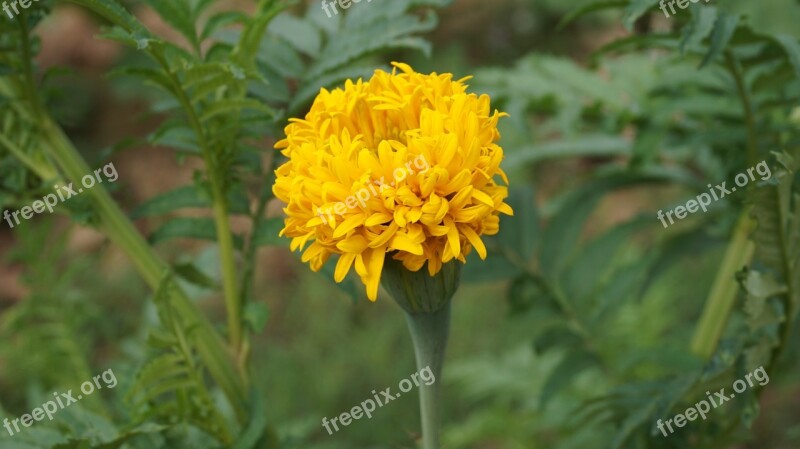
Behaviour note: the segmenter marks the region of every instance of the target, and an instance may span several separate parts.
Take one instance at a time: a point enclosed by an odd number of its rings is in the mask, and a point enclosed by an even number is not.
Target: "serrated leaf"
[[[314,79],[328,72],[342,67],[353,60],[380,49],[403,47],[409,45],[417,45],[418,42],[403,40],[413,33],[420,33],[432,30],[438,22],[434,13],[429,11],[423,19],[407,15],[403,15],[390,20],[385,18],[370,22],[357,30],[352,30],[338,35],[327,44],[321,52],[322,57],[314,63],[307,74],[306,79]]]
[[[219,30],[232,24],[238,24],[243,23],[247,20],[247,16],[245,14],[238,11],[227,11],[218,13],[210,17],[203,28],[201,35],[201,40],[205,40],[210,38]]]
[[[130,32],[138,32],[145,33],[146,31],[139,21],[115,0],[70,0],[70,2],[81,5],[91,10],[115,24]]]
[[[170,93],[175,93],[174,86],[167,76],[162,72],[156,69],[141,67],[122,67],[117,69],[112,70],[109,74],[110,77],[130,76],[139,77],[149,84],[159,87]]]
[[[348,66],[337,70],[329,72],[322,76],[306,82],[303,85],[294,95],[289,105],[290,114],[296,114],[302,107],[308,103],[319,93],[321,88],[332,88],[344,81],[348,79],[368,78],[373,72],[375,68],[359,67],[352,67]]]
[[[279,37],[290,44],[294,48],[298,51],[312,57],[318,57],[322,46],[322,38],[319,30],[308,21],[299,19],[289,14],[280,14],[269,25],[268,32]]]
[[[695,7],[691,8],[692,19],[682,30],[683,36],[681,40],[680,47],[681,52],[685,52],[686,48],[692,48],[699,45],[707,37],[711,34],[717,17],[717,11],[716,7]]]
[[[704,67],[711,61],[717,58],[727,47],[730,41],[733,36],[740,19],[738,15],[723,12],[718,15],[712,34],[710,46],[700,65],[700,69]]]
[[[186,0],[172,0],[168,1],[156,0],[145,0],[143,1],[158,13],[159,17],[169,24],[177,31],[186,38],[193,47],[199,47],[199,43],[197,31],[195,25],[196,16],[193,13],[192,9]]]

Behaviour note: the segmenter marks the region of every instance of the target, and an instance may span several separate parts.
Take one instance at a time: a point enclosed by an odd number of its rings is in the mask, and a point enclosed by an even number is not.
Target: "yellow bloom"
[[[411,271],[418,271],[426,264],[432,277],[450,260],[466,261],[465,257],[474,248],[482,259],[486,257],[486,249],[480,235],[495,235],[499,228],[499,213],[513,215],[512,209],[506,204],[508,179],[500,167],[504,151],[495,143],[499,138],[498,119],[506,114],[490,110],[489,96],[466,93],[466,78],[454,81],[451,74],[418,74],[405,64],[395,62],[392,74],[378,69],[369,81],[346,82],[344,89],[321,90],[305,119],[291,119],[285,130],[287,138],[275,144],[289,160],[276,170],[275,196],[288,204],[284,210],[287,216],[281,235],[292,237],[291,250],[305,249],[301,259],[317,272],[333,253],[340,255],[335,271],[335,280],[340,283],[353,266],[365,285],[369,299],[376,299],[385,257],[387,252]],[[506,185],[495,183],[497,174]]]

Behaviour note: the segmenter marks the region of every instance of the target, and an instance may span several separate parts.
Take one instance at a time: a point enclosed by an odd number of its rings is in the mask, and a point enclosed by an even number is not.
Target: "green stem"
[[[242,310],[237,283],[238,278],[236,268],[233,236],[228,217],[227,201],[218,182],[212,181],[212,197],[214,204],[213,208],[220,251],[220,259],[223,282],[223,289],[227,313],[228,330],[231,346],[238,355],[241,350],[243,333],[242,324]]]
[[[32,157],[28,156],[22,149],[2,134],[0,134],[0,145],[5,148],[24,165],[43,181],[48,181],[57,179],[58,173],[51,167],[35,162]]]
[[[223,291],[226,307],[228,328],[230,343],[238,358],[241,350],[243,333],[241,304],[239,299],[233,237],[229,222],[227,201],[221,181],[215,171],[218,166],[216,156],[208,142],[205,131],[189,98],[183,89],[180,82],[171,70],[167,61],[161,53],[154,50],[149,52],[156,61],[168,75],[172,88],[173,93],[181,105],[196,136],[201,147],[211,190],[213,213],[220,251],[220,261],[223,284]]]
[[[243,384],[232,367],[231,355],[225,348],[224,343],[206,317],[202,315],[182,291],[175,289],[173,304],[181,318],[187,323],[187,327],[195,327],[193,334],[198,352],[215,381],[225,393],[242,423],[246,420],[245,391]],[[138,231],[113,200],[105,189],[97,187],[85,192],[93,202],[102,222],[102,227],[107,236],[128,255],[148,285],[153,289],[157,289],[164,273],[170,268],[158,258]],[[74,183],[80,183],[83,176],[92,171],[58,126],[47,116],[41,116],[40,121],[45,148],[63,171],[68,179]]]
[[[732,310],[739,287],[735,279],[736,272],[751,261],[756,247],[750,239],[754,224],[754,220],[745,212],[740,219],[736,227],[719,269],[692,340],[691,345],[692,352],[701,357],[706,359],[710,357],[716,349]]]
[[[734,304],[738,288],[735,278],[736,271],[751,261],[755,251],[755,244],[749,239],[756,223],[745,211],[735,229],[731,240],[706,303],[705,307],[691,343],[691,350],[702,358],[709,358],[717,347]],[[758,134],[755,110],[751,96],[747,89],[741,64],[731,51],[725,53],[726,65],[734,80],[742,104],[747,132],[747,159],[750,166],[757,164],[758,150]]]
[[[434,375],[435,381],[430,385],[421,384],[419,388],[420,404],[423,444],[423,449],[440,449],[441,403],[440,385],[449,331],[451,314],[451,301],[447,301],[445,305],[435,312],[414,314],[406,312],[407,322],[412,339],[415,351],[417,369],[420,371],[429,367]]]
[[[747,130],[747,157],[749,166],[753,166],[757,163],[758,151],[758,138],[756,122],[756,115],[751,96],[746,87],[742,68],[740,63],[730,51],[725,53],[726,64],[732,75],[736,86],[738,95],[741,99]]]
[[[20,25],[23,66],[22,75],[18,80],[25,95],[25,105],[18,101],[12,102],[12,107],[32,123],[39,124],[42,148],[69,181],[80,184],[84,175],[93,173],[89,167],[60,128],[46,112],[36,91],[31,62],[32,52],[27,28],[20,17]],[[232,356],[211,323],[196,307],[180,289],[174,289],[172,303],[187,328],[193,329],[192,336],[196,348],[211,376],[227,397],[240,423],[244,423],[247,419],[245,386],[233,367]],[[159,259],[132,223],[113,200],[105,189],[98,187],[87,190],[87,195],[93,203],[101,221],[101,225],[107,236],[129,256],[142,277],[153,290],[157,289],[163,275],[170,268]],[[7,90],[8,86],[0,79],[0,90]],[[227,212],[223,210],[227,224]]]

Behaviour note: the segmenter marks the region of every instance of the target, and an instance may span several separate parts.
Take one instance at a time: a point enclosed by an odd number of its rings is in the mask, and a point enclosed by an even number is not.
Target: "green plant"
[[[564,431],[562,447],[723,447],[745,438],[758,413],[759,389],[742,395],[724,411],[664,439],[654,425],[702,397],[702,391],[723,387],[761,365],[778,377],[792,362],[780,356],[796,348],[798,249],[797,121],[796,108],[800,86],[799,45],[796,38],[755,29],[726,2],[694,6],[670,20],[668,31],[658,21],[658,1],[590,2],[565,18],[566,22],[598,10],[619,11],[630,35],[607,44],[595,54],[591,70],[559,58],[533,54],[519,61],[512,70],[490,69],[477,74],[479,86],[501,100],[514,118],[503,131],[509,155],[506,169],[538,181],[549,169],[566,167],[572,157],[586,158],[598,167],[580,185],[538,206],[533,190],[518,190],[512,198],[512,207],[526,212],[501,224],[516,229],[494,240],[489,252],[500,254],[486,263],[466,267],[466,280],[511,280],[507,294],[513,313],[530,325],[536,355],[557,357],[541,381],[540,409],[558,409],[555,423],[543,423],[523,434],[533,439],[554,430]],[[668,186],[689,199],[708,184],[731,179],[744,168],[764,160],[772,167],[773,178],[721,202],[707,212],[664,231],[651,209],[669,208],[653,193]],[[680,272],[688,279],[698,260],[714,261],[700,272],[716,270],[719,287],[708,291],[704,312],[677,294],[668,297],[694,311],[682,317],[664,308],[660,285]],[[621,191],[648,212],[644,215],[626,213],[608,230],[590,228],[601,200]],[[647,329],[625,332],[632,317],[647,323]],[[572,409],[550,402],[563,395],[575,400]],[[680,318],[693,322],[699,314],[695,330],[678,324]],[[710,286],[715,276],[711,272],[700,280]],[[645,239],[656,242],[644,250],[639,243]],[[598,387],[586,392],[587,378]],[[721,244],[728,248],[720,258]]]
[[[290,1],[260,0],[253,15],[221,10],[214,0],[145,1],[149,6],[187,42],[186,46],[157,37],[117,1],[75,0],[109,25],[102,37],[124,44],[147,57],[146,63],[114,69],[113,76],[132,76],[168,99],[157,106],[164,119],[148,142],[177,149],[180,158],[193,157],[204,162],[192,184],[152,199],[134,212],[134,217],[160,216],[185,208],[208,208],[211,218],[170,218],[149,237],[153,244],[176,237],[217,241],[222,292],[228,321],[223,335],[196,307],[176,281],[191,282],[207,287],[216,285],[209,274],[191,265],[174,265],[164,262],[105,189],[97,188],[87,191],[81,219],[97,228],[126,253],[153,292],[162,328],[152,330],[153,359],[142,367],[130,395],[136,410],[135,423],[157,422],[163,425],[146,427],[150,433],[168,434],[174,427],[187,422],[226,447],[273,447],[278,444],[266,421],[261,393],[252,388],[250,380],[251,334],[263,329],[265,312],[253,289],[256,250],[263,245],[277,245],[278,220],[264,219],[266,204],[271,199],[270,164],[261,164],[265,137],[278,137],[286,111],[301,113],[316,90],[368,70],[351,68],[356,61],[396,48],[429,49],[428,43],[415,35],[434,28],[436,21],[432,10],[420,19],[414,11],[421,6],[443,6],[447,1],[397,1],[354,11],[344,20],[322,20],[314,9],[299,17],[288,11]],[[30,195],[32,186],[45,191],[52,183],[78,182],[92,167],[54,120],[44,93],[49,77],[40,77],[33,61],[38,42],[31,32],[51,8],[51,2],[40,1],[13,20],[0,22],[0,126],[0,154],[11,177],[4,177],[3,205],[18,203],[17,197]],[[244,238],[231,232],[231,214],[248,217],[253,231]],[[217,388],[224,394],[227,414],[219,411]],[[75,212],[72,205],[63,207],[65,212]],[[305,33],[293,33],[293,27],[300,27]]]

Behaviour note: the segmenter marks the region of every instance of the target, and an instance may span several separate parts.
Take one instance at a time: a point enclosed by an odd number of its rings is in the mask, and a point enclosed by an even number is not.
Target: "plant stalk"
[[[196,326],[193,336],[195,340],[195,346],[214,380],[222,389],[242,422],[246,419],[245,390],[241,380],[233,368],[232,358],[223,341],[210,322],[179,289],[175,289],[172,300],[178,314],[186,322],[188,327]],[[157,289],[164,274],[170,268],[159,259],[135,227],[120,209],[104,188],[96,187],[85,192],[93,202],[101,219],[103,229],[108,237],[128,255],[147,284],[153,289]],[[47,116],[41,116],[40,121],[45,149],[65,174],[68,180],[79,184],[84,175],[92,173],[92,171],[58,126]]]
[[[739,287],[735,279],[736,272],[751,261],[755,251],[755,245],[750,239],[755,223],[746,211],[741,217],[735,228],[730,242],[724,256],[692,340],[691,345],[692,352],[706,360],[713,354],[717,347],[734,304]]]
[[[446,305],[432,313],[424,313],[414,314],[406,312],[406,318],[415,351],[416,363],[418,372],[429,367],[433,374],[435,381],[429,385],[420,384],[419,391],[423,446],[424,449],[440,449],[441,409],[441,390],[440,386],[451,318],[451,301],[447,301]]]

